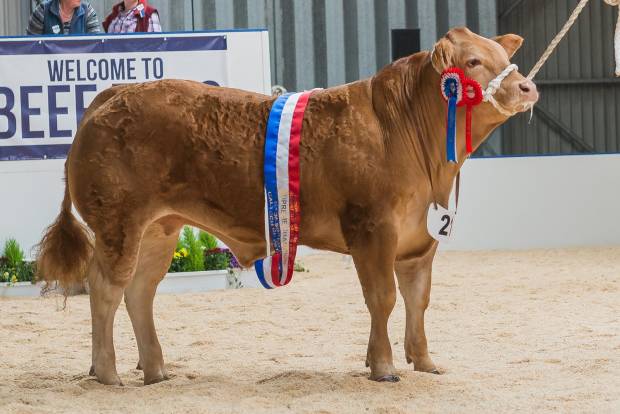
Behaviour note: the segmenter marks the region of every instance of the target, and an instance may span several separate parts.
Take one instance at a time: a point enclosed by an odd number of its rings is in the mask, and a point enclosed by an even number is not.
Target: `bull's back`
[[[229,210],[236,216],[262,210],[262,154],[264,142],[264,133],[272,99],[267,96],[233,89],[213,87],[190,81],[166,80],[157,82],[112,88],[97,97],[85,115],[75,140],[68,160],[69,184],[77,207],[83,215],[97,217],[104,214],[103,209],[115,208],[115,203],[125,210],[153,205],[157,208],[194,210],[197,215],[204,206],[220,211]],[[92,198],[100,198],[98,203]]]

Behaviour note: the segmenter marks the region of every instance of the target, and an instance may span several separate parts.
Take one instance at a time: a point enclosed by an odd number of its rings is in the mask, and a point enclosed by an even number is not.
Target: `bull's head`
[[[510,59],[522,45],[523,38],[514,34],[509,34],[497,37],[492,40],[477,35],[466,28],[456,28],[447,33],[435,46],[432,55],[432,65],[441,74],[445,69],[456,66],[464,70],[466,76],[479,82],[484,91],[490,83],[510,65]],[[492,97],[495,101],[494,106],[489,103],[481,106],[479,110],[484,110],[485,115],[500,122],[505,120],[508,116],[530,109],[538,100],[539,96],[535,84],[518,72],[514,70],[503,80]]]

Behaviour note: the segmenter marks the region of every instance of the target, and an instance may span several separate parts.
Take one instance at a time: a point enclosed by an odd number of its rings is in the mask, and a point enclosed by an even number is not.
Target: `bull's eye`
[[[481,65],[481,61],[479,59],[475,58],[474,59],[470,59],[467,63],[467,65],[469,68],[473,68],[478,66]]]

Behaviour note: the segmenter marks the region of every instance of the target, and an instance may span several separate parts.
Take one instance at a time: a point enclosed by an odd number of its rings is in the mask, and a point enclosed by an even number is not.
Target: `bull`
[[[92,320],[92,372],[102,384],[122,384],[116,370],[113,330],[114,315],[123,297],[135,332],[145,384],[160,382],[167,376],[153,318],[153,298],[170,264],[180,230],[186,223],[212,233],[229,246],[242,265],[249,266],[264,255],[266,244],[264,229],[263,152],[267,120],[274,97],[240,90],[214,87],[184,80],[166,80],[113,88],[99,94],[85,114],[65,164],[66,188],[60,214],[41,240],[37,267],[41,277],[65,287],[88,280]],[[449,31],[432,49],[393,62],[371,78],[314,92],[305,113],[300,151],[301,224],[300,244],[352,256],[371,318],[366,364],[374,381],[397,381],[386,324],[396,302],[396,278],[406,306],[405,348],[407,361],[418,371],[438,373],[428,351],[423,318],[430,299],[432,262],[438,245],[425,228],[430,203],[447,204],[454,179],[466,157],[463,136],[463,113],[458,114],[458,164],[445,161],[445,132],[446,106],[439,89],[440,73],[448,67],[458,67],[485,87],[508,66],[524,40],[513,33],[487,40],[463,27]],[[474,107],[472,136],[474,149],[512,115],[530,108],[539,99],[535,85],[515,70],[500,84],[493,101]],[[72,205],[81,214],[83,225],[72,213]]]

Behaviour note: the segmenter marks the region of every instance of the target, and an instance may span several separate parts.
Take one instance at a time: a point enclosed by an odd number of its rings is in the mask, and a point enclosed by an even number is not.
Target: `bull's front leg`
[[[388,320],[396,302],[396,290],[394,276],[394,263],[397,240],[396,232],[392,224],[383,224],[375,226],[362,226],[366,230],[349,235],[349,244],[351,253],[361,284],[366,304],[371,316],[371,325],[366,364],[371,368],[371,380],[394,382],[398,381],[393,364],[392,351],[388,335]]]
[[[438,243],[434,243],[423,257],[395,262],[395,268],[401,294],[404,298],[406,310],[405,355],[408,363],[413,363],[416,371],[440,374],[429,355],[424,325],[424,315],[430,300],[432,264]]]

